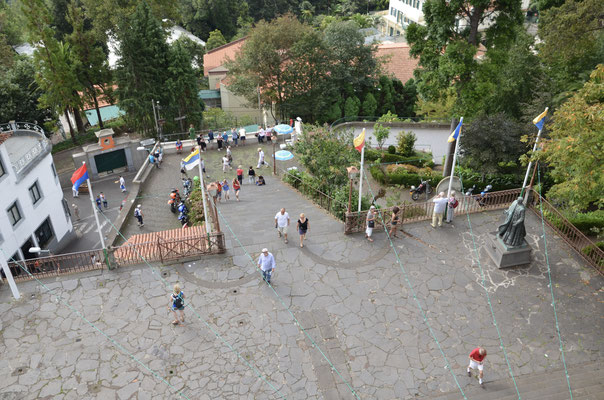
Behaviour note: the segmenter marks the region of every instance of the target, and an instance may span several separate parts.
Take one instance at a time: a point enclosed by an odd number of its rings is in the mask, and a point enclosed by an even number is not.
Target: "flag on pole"
[[[463,118],[462,116],[459,123],[448,139],[449,144],[450,143],[458,139],[459,135],[460,135],[463,122]]]
[[[365,129],[363,129],[363,130],[359,136],[355,137],[353,142],[355,149],[356,149],[360,152],[361,152],[364,146],[365,142]]]
[[[73,185],[73,190],[78,191],[80,185],[87,181],[89,178],[87,171],[86,163],[81,166],[83,167],[78,168],[73,174],[71,178],[71,181]]]
[[[542,113],[533,120],[533,124],[540,130],[542,130],[548,110],[548,108],[546,108],[543,113]]]
[[[197,148],[192,152],[185,158],[183,160],[184,167],[188,170],[192,170],[194,168],[199,164],[200,160],[199,148]]]

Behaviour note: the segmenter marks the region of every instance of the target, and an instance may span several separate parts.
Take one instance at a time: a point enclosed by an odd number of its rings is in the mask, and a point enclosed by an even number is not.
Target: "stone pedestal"
[[[532,261],[531,256],[532,247],[524,240],[521,246],[512,247],[508,246],[495,234],[489,234],[487,238],[486,249],[487,252],[498,268],[505,268],[509,267],[529,264]]]

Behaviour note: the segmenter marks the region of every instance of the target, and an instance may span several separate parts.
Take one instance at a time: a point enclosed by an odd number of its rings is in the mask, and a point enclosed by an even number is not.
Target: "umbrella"
[[[286,161],[291,159],[295,156],[289,151],[285,150],[280,150],[275,153],[275,159],[281,161]]]
[[[280,124],[273,127],[273,130],[278,134],[285,135],[283,134],[288,134],[293,132],[293,128],[290,126],[286,124]]]

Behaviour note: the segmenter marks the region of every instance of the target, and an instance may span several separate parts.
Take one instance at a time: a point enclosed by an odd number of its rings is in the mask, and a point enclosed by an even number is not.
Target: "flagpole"
[[[532,160],[530,160],[527,169],[523,183],[520,196],[524,195],[524,191],[532,165]],[[532,155],[536,152],[539,140],[542,132],[542,128],[540,128],[533,147],[531,157],[532,159]],[[548,112],[548,107],[545,108],[544,114]],[[542,119],[546,117],[542,113],[543,117]]]
[[[449,178],[449,183],[447,195],[447,199],[451,197],[452,185],[454,176],[454,172],[456,164],[456,159],[459,147],[459,143],[461,138],[461,127],[458,135],[456,139],[455,149],[454,151],[452,163],[451,170]],[[463,124],[463,117],[460,118],[460,123],[458,124]]]
[[[96,206],[93,194],[91,183],[89,178],[88,177],[87,182],[88,188],[92,206],[99,235],[101,244],[103,249],[105,249],[105,245],[104,238],[102,233],[99,219],[98,214],[98,210]],[[86,165],[85,161],[82,161],[83,165]]]
[[[360,176],[359,186],[358,207],[358,211],[360,214],[361,210],[362,192],[362,191],[364,172],[363,174],[364,166],[364,155],[365,143],[363,143],[363,146],[361,151],[361,155]]]
[[[210,234],[209,220],[207,212],[206,200],[205,191],[205,187],[202,167],[201,164],[201,146],[198,146],[199,158],[198,166],[200,179],[200,187],[202,194],[202,199],[204,215],[205,224],[206,230],[206,234]]]

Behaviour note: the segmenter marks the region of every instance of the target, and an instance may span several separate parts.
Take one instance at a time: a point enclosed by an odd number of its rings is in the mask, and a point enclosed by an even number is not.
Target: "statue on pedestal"
[[[524,243],[524,239],[526,235],[526,232],[524,224],[525,214],[525,207],[523,203],[523,197],[518,197],[518,199],[513,202],[505,213],[506,214],[506,218],[503,224],[498,227],[498,237],[502,239],[503,243],[511,247],[516,247],[520,246]]]

